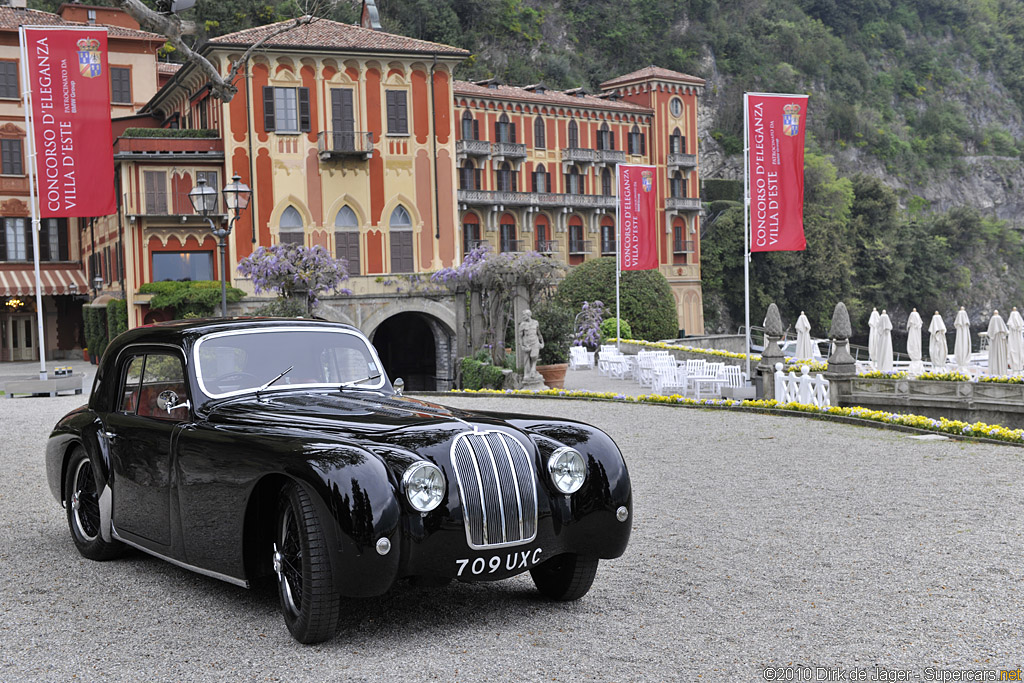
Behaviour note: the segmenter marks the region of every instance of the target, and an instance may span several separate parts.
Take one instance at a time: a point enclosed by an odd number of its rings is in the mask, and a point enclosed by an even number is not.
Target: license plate
[[[502,570],[509,571],[524,570],[536,565],[540,560],[542,549],[538,548],[532,550],[520,551],[515,551],[503,554],[494,555],[488,558],[480,557],[472,559],[457,559],[456,563],[458,567],[457,577],[465,576],[492,574]]]

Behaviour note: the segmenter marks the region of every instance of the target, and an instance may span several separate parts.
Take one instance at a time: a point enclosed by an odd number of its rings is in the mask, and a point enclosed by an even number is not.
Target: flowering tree
[[[297,298],[304,302],[307,315],[319,304],[319,296],[328,291],[343,294],[352,294],[351,290],[340,286],[348,278],[347,261],[342,258],[334,258],[320,246],[308,247],[292,244],[279,244],[268,248],[260,247],[250,255],[239,262],[238,271],[252,280],[256,293],[273,290],[285,299]]]
[[[605,307],[602,301],[598,300],[591,302],[584,301],[579,312],[575,318],[575,330],[572,345],[577,346],[584,346],[591,350],[596,350],[600,344],[601,339],[600,326],[604,317]]]
[[[467,291],[480,296],[482,312],[484,318],[485,346],[490,346],[494,363],[500,363],[504,353],[504,334],[513,313],[512,301],[518,287],[525,288],[529,306],[535,305],[541,293],[556,284],[565,274],[565,265],[537,252],[493,254],[485,243],[470,251],[458,267],[440,269],[431,277],[432,281],[446,286],[454,292]]]

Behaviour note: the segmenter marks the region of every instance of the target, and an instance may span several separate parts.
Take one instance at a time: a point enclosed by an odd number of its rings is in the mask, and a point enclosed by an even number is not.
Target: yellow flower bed
[[[971,381],[971,377],[962,373],[946,371],[948,372],[928,372],[921,374],[916,378],[920,380],[941,381],[957,381],[966,382]]]
[[[904,379],[908,377],[908,373],[905,371],[896,371],[884,372],[876,370],[862,373],[858,373],[857,377],[868,378],[893,379]]]
[[[612,392],[593,392],[561,389],[529,390],[504,390],[483,389],[479,390],[452,390],[452,393],[560,397],[614,400],[624,402],[712,407],[742,407],[763,410],[795,411],[814,414],[824,414],[848,417],[942,433],[991,439],[1024,445],[1024,429],[1011,429],[998,425],[991,425],[981,422],[970,423],[944,418],[935,419],[918,415],[893,413],[857,407],[846,407],[834,406],[825,408],[793,402],[781,403],[775,400],[692,399],[677,394],[668,396],[655,394],[651,395],[629,396]]]
[[[1017,376],[983,376],[979,378],[979,382],[1010,384],[1024,384],[1024,378]]]
[[[741,359],[746,359],[747,355],[743,354],[713,349],[709,349],[679,345],[668,344],[663,342],[652,342],[644,340],[624,339],[611,338],[607,342],[622,342],[650,348],[673,350],[679,350],[713,356]],[[761,361],[761,355],[750,355],[751,361]]]

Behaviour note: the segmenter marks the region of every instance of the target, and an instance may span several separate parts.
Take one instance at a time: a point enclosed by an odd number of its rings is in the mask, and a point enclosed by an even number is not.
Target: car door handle
[[[118,438],[118,434],[113,432],[108,431],[104,431],[104,435],[110,440],[114,440],[114,439]]]

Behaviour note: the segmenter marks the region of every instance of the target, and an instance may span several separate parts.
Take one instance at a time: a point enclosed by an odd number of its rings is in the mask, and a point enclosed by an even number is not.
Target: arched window
[[[672,233],[673,257],[673,263],[680,264],[686,264],[689,260],[689,254],[694,251],[694,241],[686,239],[686,229],[685,222],[681,217],[677,217],[673,220]]]
[[[336,257],[347,259],[349,275],[360,275],[360,253],[359,240],[360,236],[357,217],[355,213],[349,206],[345,205],[338,212],[335,219],[335,233]]]
[[[304,230],[302,217],[298,210],[292,206],[288,206],[281,215],[279,227],[279,241],[283,244],[297,244],[302,245],[304,242]]]
[[[519,244],[516,238],[516,231],[515,218],[507,213],[502,216],[500,224],[500,252],[515,252],[519,251]]]
[[[497,171],[497,190],[500,192],[513,192],[517,191],[517,173],[512,168],[510,162],[503,162]]]
[[[481,244],[481,240],[479,218],[475,213],[469,212],[463,218],[463,241],[464,255],[468,253]]]
[[[616,239],[614,221],[610,216],[606,216],[601,219],[601,251],[602,255],[616,254]]]
[[[478,122],[474,118],[470,111],[466,109],[462,116],[462,139],[467,140],[477,140],[479,136]]]
[[[602,189],[602,196],[612,196],[612,174],[610,168],[604,168],[601,173]]]
[[[391,273],[406,273],[414,271],[413,237],[411,216],[403,206],[399,205],[392,212],[389,223],[390,231],[391,261]]]
[[[579,216],[573,215],[569,220],[569,254],[574,255],[585,254],[588,250],[588,246],[584,238],[584,228],[582,220]]]
[[[628,154],[642,155],[645,154],[645,135],[640,132],[639,126],[634,125],[629,133],[628,142]]]
[[[551,185],[551,178],[550,173],[546,172],[544,164],[539,164],[536,169],[532,174],[532,191],[536,193],[548,193],[553,191]]]
[[[495,123],[495,141],[501,143],[516,143],[516,127],[514,123],[510,123],[509,117],[503,113]]]
[[[687,197],[687,183],[685,178],[682,173],[677,171],[672,177],[670,183],[670,196],[674,198],[683,198]]]
[[[574,165],[570,167],[565,175],[566,185],[566,193],[571,194],[583,194],[584,190],[584,179],[578,166]]]
[[[544,120],[539,116],[537,116],[534,121],[534,147],[537,149],[546,149],[546,128]]]
[[[538,214],[535,220],[536,250],[541,253],[553,253],[556,249],[556,242],[550,239],[550,229],[548,219],[544,214]]]
[[[579,139],[578,126],[574,119],[569,121],[568,128],[568,148],[573,149],[579,148]]]
[[[675,128],[670,138],[670,153],[677,154],[681,154],[686,153],[686,138],[681,133],[679,128]]]
[[[614,150],[614,135],[607,123],[602,123],[602,124],[597,132],[597,137],[596,141],[598,150]]]
[[[480,170],[476,168],[474,160],[466,159],[460,169],[459,184],[459,189],[464,190],[477,190],[481,189],[480,174]]]

